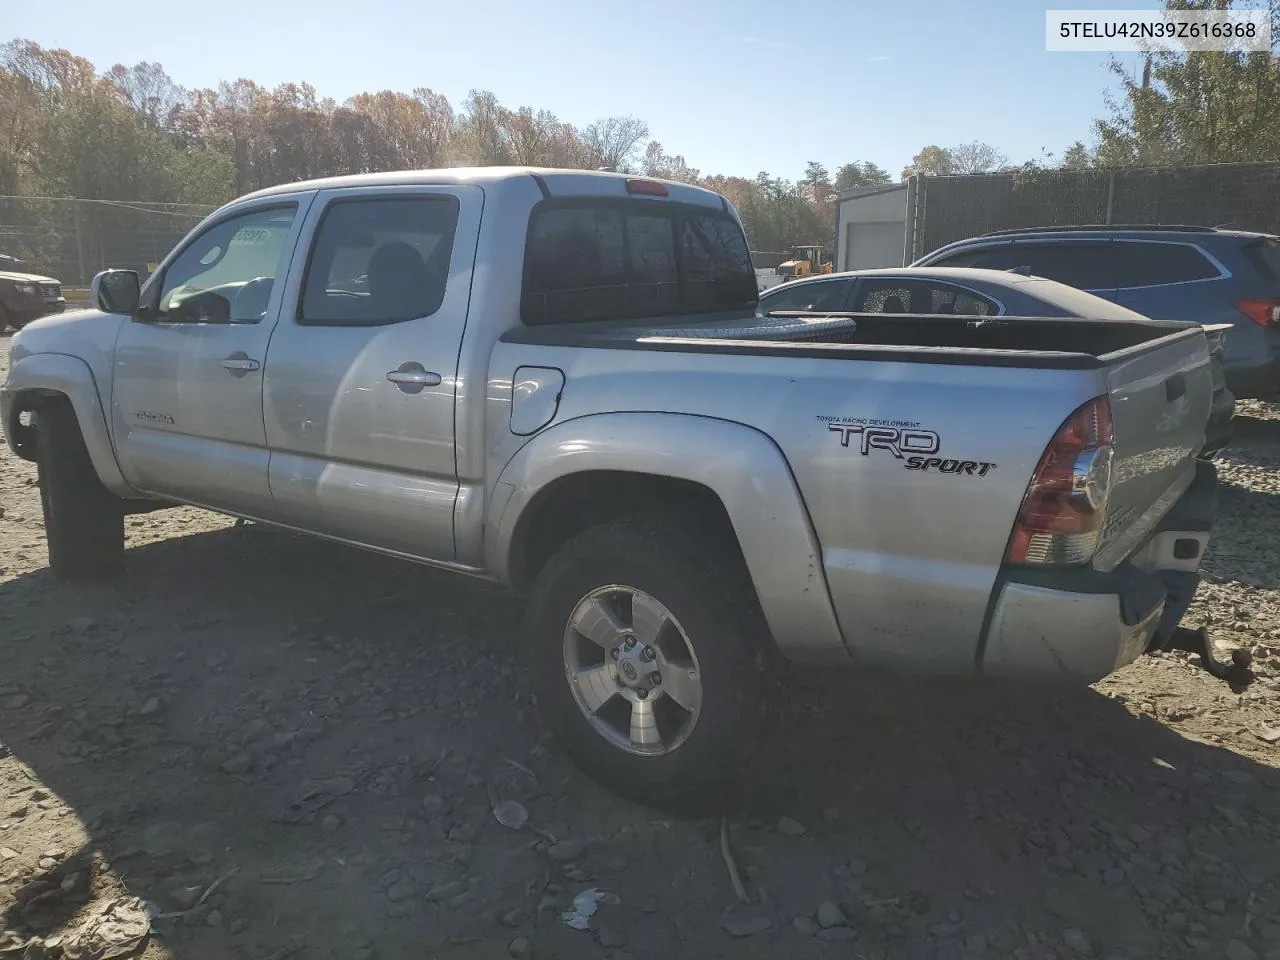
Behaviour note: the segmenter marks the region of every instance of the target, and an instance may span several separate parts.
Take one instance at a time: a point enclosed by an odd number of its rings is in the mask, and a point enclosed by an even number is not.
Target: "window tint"
[[[1219,272],[1196,248],[1185,244],[1118,241],[1114,244],[1116,285],[1122,288],[1172,283],[1217,277]]]
[[[867,313],[952,314],[971,316],[988,316],[997,314],[999,309],[995,302],[971,290],[923,280],[908,280],[893,278],[862,280],[854,310]]]
[[[844,310],[850,283],[847,279],[815,282],[788,284],[767,293],[761,298],[760,309],[762,313],[781,311],[821,311],[825,310],[838,311]]]
[[[323,215],[309,259],[298,322],[303,325],[348,326],[376,326],[426,317],[436,312],[444,299],[459,205],[454,197],[393,199],[347,200],[335,201]]]
[[[1030,274],[1060,282],[1084,290],[1109,290],[1115,288],[1113,254],[1113,245],[1106,243],[1081,243],[1066,241],[1050,243],[1016,243],[1013,248],[1012,266],[1026,268]]]
[[[958,268],[1006,269],[1012,265],[1011,245],[1007,243],[999,245],[960,251],[929,264],[930,266]]]
[[[756,278],[743,233],[730,217],[700,208],[659,201],[630,200],[626,201],[567,201],[544,203],[534,212],[528,236],[522,318],[529,325],[586,321],[752,307],[757,301]]]
[[[157,319],[162,322],[225,322],[256,323],[265,316],[274,282],[285,262],[286,244],[297,208],[292,205],[254,211],[219,222],[200,235],[180,253],[165,271],[158,302]]]

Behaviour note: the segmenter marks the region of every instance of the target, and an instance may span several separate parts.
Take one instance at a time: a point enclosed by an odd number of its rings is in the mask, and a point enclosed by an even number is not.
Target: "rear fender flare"
[[[520,449],[499,474],[490,498],[490,519],[486,527],[486,553],[491,569],[503,583],[511,583],[515,533],[524,513],[548,485],[579,472],[613,471],[662,476],[698,483],[717,495],[726,509],[771,632],[782,654],[799,662],[848,665],[849,658],[833,608],[821,560],[821,548],[797,484],[783,453],[768,435],[740,423],[692,415],[657,413],[621,413],[594,415],[567,421],[544,431]]]

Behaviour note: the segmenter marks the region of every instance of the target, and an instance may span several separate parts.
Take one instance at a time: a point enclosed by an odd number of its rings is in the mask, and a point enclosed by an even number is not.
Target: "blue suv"
[[[1190,320],[1205,324],[1231,324],[1233,329],[1226,334],[1225,367],[1227,387],[1238,398],[1261,398],[1280,393],[1280,238],[1254,232],[1194,226],[1121,226],[1109,225],[1009,230],[955,242],[932,252],[912,266],[969,267],[1019,271],[1068,284],[1158,320]]]

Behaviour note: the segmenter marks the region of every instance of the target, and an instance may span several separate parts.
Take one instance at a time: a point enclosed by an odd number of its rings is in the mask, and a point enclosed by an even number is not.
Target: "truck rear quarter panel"
[[[573,460],[573,422],[588,423],[597,413],[691,414],[747,426],[781,450],[814,532],[838,624],[851,655],[865,664],[910,665],[951,673],[972,670],[990,597],[1026,485],[1050,437],[1078,405],[1106,391],[1100,371],[1029,369],[922,363],[570,348],[500,343],[494,354],[490,383],[490,476],[495,478],[529,439],[498,431],[511,391],[499,388],[522,363],[563,369],[566,383],[553,429],[561,439],[555,456]],[[703,443],[677,425],[673,415],[670,430],[657,433],[646,446],[615,454],[613,468],[660,474],[717,458],[730,458],[730,473],[745,485],[758,484],[777,500],[795,494],[776,480],[764,460]],[[804,637],[776,636],[784,652],[803,660]],[[771,584],[755,583],[765,608],[791,598],[770,596]],[[756,522],[729,512],[736,529]],[[591,456],[581,455],[582,469],[591,469]]]

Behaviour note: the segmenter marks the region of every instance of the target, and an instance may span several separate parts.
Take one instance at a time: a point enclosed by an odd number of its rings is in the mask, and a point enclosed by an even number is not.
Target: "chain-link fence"
[[[194,225],[215,208],[201,205],[0,196],[0,252],[24,261],[32,271],[54,277],[68,287],[86,286],[96,272],[108,268],[136,269],[145,276]]]
[[[911,185],[915,197],[908,200],[908,235],[912,240],[911,261],[950,242],[997,230],[1044,226],[1092,224],[1193,224],[1280,233],[1280,162],[1201,165],[1175,168],[1060,170],[1034,173],[915,178]]]

